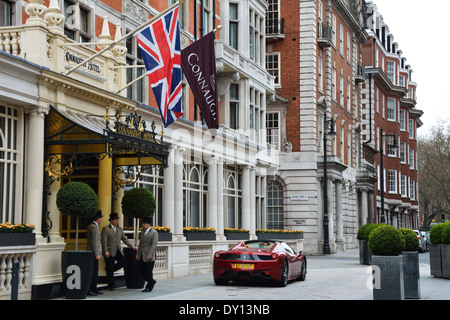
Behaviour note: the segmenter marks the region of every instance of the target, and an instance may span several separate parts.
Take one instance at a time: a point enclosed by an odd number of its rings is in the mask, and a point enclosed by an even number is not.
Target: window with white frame
[[[332,18],[332,43],[335,47],[336,45],[336,32],[337,28],[336,21],[336,17],[333,13]]]
[[[397,193],[397,171],[395,170],[389,169],[388,172],[388,189],[389,193]]]
[[[144,74],[145,70],[143,59],[135,37],[130,37],[126,39],[126,45],[127,49],[126,58],[127,65],[131,67],[126,69],[126,73],[127,83],[131,82],[139,77]],[[127,88],[127,98],[136,100],[140,102],[145,102],[146,98],[146,93],[144,87],[144,83],[145,79],[141,79],[132,85]]]
[[[281,145],[280,136],[280,113],[278,112],[271,112],[266,114],[266,135],[267,143],[274,145],[275,145],[276,149],[280,151],[280,143]]]
[[[334,67],[332,70],[332,99],[336,101],[336,79],[337,81],[336,76],[336,70]]]
[[[351,109],[352,102],[351,95],[351,83],[349,82],[347,82],[347,110],[350,114],[352,110]]]
[[[263,107],[263,93],[256,89],[251,87],[249,92],[250,98],[250,139],[255,142],[260,143],[262,142],[261,138],[261,134],[262,130],[265,126],[265,111]]]
[[[411,200],[415,200],[416,199],[415,182],[414,180],[410,180],[409,192],[410,198]]]
[[[150,190],[156,199],[157,203],[163,203],[164,181],[163,167],[153,166],[149,166],[151,167],[141,168],[142,170],[139,181],[137,182],[137,186],[146,188]],[[153,225],[162,225],[163,218],[163,206],[156,206],[157,211],[153,219]]]
[[[212,31],[212,19],[214,18],[212,13],[211,4],[211,0],[205,0],[203,6],[203,13],[202,11],[203,19],[203,23],[202,36],[206,35],[207,34],[211,31]]]
[[[273,52],[271,53],[267,53],[266,56],[266,69],[268,73],[275,77],[274,82],[275,85],[281,85],[280,76],[280,52]]]
[[[409,149],[408,156],[408,163],[410,167],[410,169],[414,169],[415,163],[415,150],[413,149]]]
[[[240,124],[240,117],[239,96],[239,85],[237,84],[232,84],[230,85],[229,94],[230,94],[229,101],[229,127],[235,130],[239,128]]]
[[[266,33],[269,34],[278,34],[282,32],[281,29],[280,9],[279,2],[281,0],[269,0],[268,3],[268,7],[266,13]]]
[[[251,9],[249,11],[249,58],[254,61],[261,65],[265,62],[261,59],[264,55],[264,38],[265,36],[263,31],[264,25],[264,17],[260,16],[255,10]]]
[[[9,1],[4,0],[0,0],[0,26],[12,26],[13,6],[11,2]]]
[[[322,55],[319,55],[318,64],[318,87],[319,91],[323,92],[323,69],[324,67]]]
[[[405,77],[403,76],[399,76],[399,86],[404,87],[405,87]]]
[[[406,163],[406,143],[402,142],[400,144],[400,157],[401,163]]]
[[[400,109],[400,130],[405,131],[406,129],[406,113],[404,109]]]
[[[283,197],[283,188],[280,183],[275,181],[271,181],[267,187],[267,214],[266,221],[267,229],[283,229],[284,227]]]
[[[414,125],[414,121],[413,119],[409,119],[408,122],[408,127],[409,137],[410,139],[414,139],[415,135],[414,133],[415,131]]]
[[[340,103],[341,107],[344,107],[345,106],[344,97],[344,78],[342,74],[340,76]]]
[[[344,28],[342,24],[340,24],[340,52],[341,56],[344,56]]]
[[[407,197],[407,176],[405,175],[401,175],[400,178],[400,193],[402,197]]]
[[[393,98],[389,98],[388,96],[387,101],[387,120],[395,121],[396,119],[396,100]]]
[[[395,84],[395,62],[393,61],[389,61],[388,59],[387,64],[387,76],[390,81],[394,84]]]
[[[64,27],[64,34],[69,38],[77,42],[83,43],[88,42],[92,39],[91,14],[91,10],[87,7],[83,5],[76,1],[64,0],[63,5],[63,13],[65,18]]]
[[[183,165],[183,201],[184,199],[183,208],[183,226],[188,227],[206,227],[207,223],[206,219],[207,215],[207,204],[208,184],[207,165],[198,162],[191,158],[191,161]]]
[[[239,23],[238,8],[239,8],[237,3],[230,3],[229,8],[229,42],[230,46],[237,50],[239,49],[238,47],[238,43]]]
[[[22,162],[23,146],[22,142],[24,133],[23,118],[23,109],[0,105],[0,223],[10,222],[11,223],[19,223],[20,217],[16,214],[22,212],[22,185],[21,181],[23,180],[21,167],[23,166]]]
[[[238,167],[232,166],[226,166],[224,169],[224,212],[226,216],[225,228],[242,228],[242,198],[241,173]]]
[[[350,33],[347,33],[347,62],[350,63],[351,63],[351,37]]]

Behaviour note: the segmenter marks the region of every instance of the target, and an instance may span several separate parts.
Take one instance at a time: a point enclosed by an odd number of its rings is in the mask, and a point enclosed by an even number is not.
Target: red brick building
[[[422,124],[420,118],[423,112],[416,108],[416,95],[417,85],[412,79],[412,70],[390,31],[388,26],[374,3],[367,1],[366,12],[367,25],[370,39],[364,46],[364,64],[366,68],[366,81],[363,86],[364,101],[363,106],[363,139],[377,152],[373,162],[377,172],[376,194],[374,200],[376,215],[368,220],[375,222],[384,222],[398,227],[419,228],[418,204],[417,151],[417,130]],[[366,155],[370,153],[368,148]]]
[[[356,231],[371,207],[369,193],[373,192],[373,171],[361,160],[361,102],[362,96],[361,85],[364,80],[362,73],[362,46],[369,39],[363,24],[362,1],[328,1],[322,0],[280,1],[269,1],[267,24],[273,27],[266,32],[268,69],[276,78],[276,97],[267,110],[268,119],[279,119],[279,129],[268,120],[267,126],[269,142],[276,144],[280,151],[280,170],[269,187],[284,191],[283,224],[291,228],[301,227],[305,232],[305,248],[314,252],[321,252],[324,239],[324,177],[324,130],[327,146],[327,182],[329,243],[332,251],[356,246]],[[330,128],[330,118],[338,135],[328,135]]]

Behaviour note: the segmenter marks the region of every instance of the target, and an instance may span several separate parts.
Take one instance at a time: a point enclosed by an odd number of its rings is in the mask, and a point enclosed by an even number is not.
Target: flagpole
[[[143,74],[129,83],[127,84],[123,87],[114,93],[117,94],[123,90],[137,82],[142,79],[149,74],[145,73]]]
[[[118,40],[113,41],[113,42],[103,49],[99,51],[95,54],[89,58],[80,63],[64,73],[62,74],[67,75],[79,68],[103,53],[116,45],[121,42],[125,39],[131,36],[138,31],[142,29],[152,23],[163,15],[180,5],[180,3],[183,3],[183,0],[180,0],[175,3],[155,16],[145,23],[130,32]]]

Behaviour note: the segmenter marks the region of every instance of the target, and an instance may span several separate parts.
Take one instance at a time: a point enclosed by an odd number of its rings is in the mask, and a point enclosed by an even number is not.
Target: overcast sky
[[[450,0],[433,0],[429,1],[417,0],[372,0],[377,6],[395,41],[403,52],[402,56],[407,58],[407,62],[413,70],[412,80],[417,83],[417,103],[416,108],[425,111],[421,118],[423,125],[418,131],[419,135],[425,135],[438,119],[444,119],[450,121],[450,81],[448,76],[450,39],[449,17],[450,5]]]

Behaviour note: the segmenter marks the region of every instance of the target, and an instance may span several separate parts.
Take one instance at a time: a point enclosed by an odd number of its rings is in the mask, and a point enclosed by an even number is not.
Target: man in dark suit
[[[156,251],[158,239],[158,235],[157,231],[151,228],[151,218],[145,216],[142,226],[143,228],[140,235],[140,240],[136,258],[139,262],[139,267],[142,274],[144,278],[147,283],[143,291],[144,292],[151,292],[156,282],[153,278],[153,269],[156,258]]]
[[[122,228],[118,226],[119,218],[117,213],[111,213],[109,219],[110,225],[103,228],[101,232],[101,238],[102,248],[103,254],[105,258],[105,267],[107,274],[108,286],[109,290],[114,290],[115,286],[114,279],[114,272],[126,266],[127,262],[123,254],[121,243],[122,241],[130,248],[137,250],[137,247],[133,246],[130,242],[127,237],[124,233]]]
[[[89,224],[86,231],[87,243],[86,251],[93,251],[95,257],[93,263],[94,264],[93,273],[91,278],[90,289],[87,295],[95,296],[102,293],[97,289],[98,275],[98,263],[101,257],[101,237],[99,229],[99,225],[103,216],[101,210],[98,210],[96,214],[93,219],[92,223]]]

